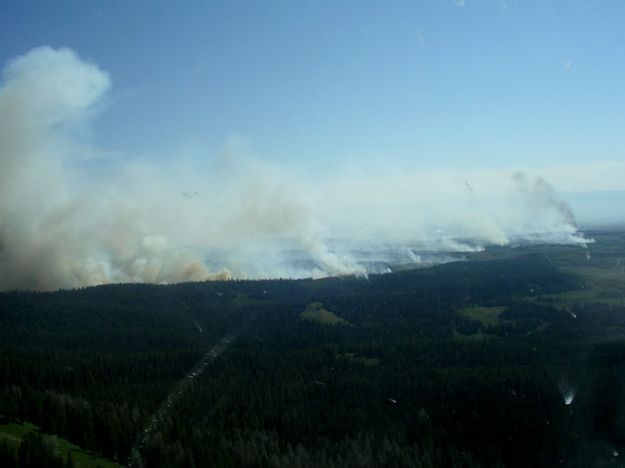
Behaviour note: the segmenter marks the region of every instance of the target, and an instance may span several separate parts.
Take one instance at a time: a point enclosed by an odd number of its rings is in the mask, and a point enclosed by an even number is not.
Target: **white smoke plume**
[[[111,198],[102,202],[93,191],[77,191],[78,184],[66,166],[74,148],[70,139],[72,128],[84,122],[110,86],[110,78],[95,65],[81,61],[71,50],[40,47],[8,63],[4,70],[4,80],[0,92],[0,289],[20,288],[51,289],[117,281],[176,281],[208,278],[208,272],[202,263],[170,245],[166,239],[151,232],[138,216],[131,203]]]
[[[145,159],[129,158],[117,169],[96,173],[80,169],[81,152],[90,151],[75,135],[96,116],[111,85],[110,77],[95,64],[83,61],[71,50],[40,47],[7,63],[0,86],[0,289],[59,289],[114,282],[146,282],[163,283],[233,277],[252,278],[368,274],[368,261],[402,257],[408,261],[422,261],[421,252],[462,252],[482,249],[486,245],[525,241],[585,244],[586,240],[578,232],[571,212],[545,180],[520,173],[492,172],[426,173],[384,178],[346,178],[330,182],[306,180],[280,168],[228,150],[199,168],[197,161],[174,154],[170,162],[151,163]]]

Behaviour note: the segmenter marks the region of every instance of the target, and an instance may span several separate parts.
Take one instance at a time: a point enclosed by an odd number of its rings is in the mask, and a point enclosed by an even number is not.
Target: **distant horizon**
[[[625,232],[625,223],[602,224],[598,223],[599,224],[589,224],[585,225],[585,224],[580,225],[580,229],[584,232]]]
[[[0,287],[72,287],[117,280],[158,282],[211,278],[221,274],[196,252],[220,246],[232,252],[227,268],[247,274],[279,274],[281,262],[275,245],[284,237],[294,238],[326,275],[367,274],[350,255],[337,255],[325,241],[335,238],[393,244],[415,239],[441,252],[471,248],[455,239],[474,238],[477,245],[506,245],[521,235],[557,243],[584,243],[578,225],[592,229],[625,224],[625,87],[625,58],[617,46],[625,41],[625,3],[480,1],[399,2],[387,5],[372,1],[328,3],[242,2],[115,2],[104,1],[55,3],[9,0],[0,4],[0,265]]]

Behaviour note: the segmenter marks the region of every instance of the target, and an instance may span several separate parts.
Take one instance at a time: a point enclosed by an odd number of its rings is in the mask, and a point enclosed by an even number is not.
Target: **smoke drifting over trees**
[[[393,178],[334,177],[332,182],[303,180],[281,168],[228,151],[199,168],[177,159],[167,164],[129,158],[114,171],[85,171],[78,162],[90,151],[75,135],[93,119],[111,85],[110,77],[94,63],[86,62],[70,50],[39,47],[6,63],[0,88],[0,289],[58,289],[113,282],[174,282],[233,277],[319,276],[367,273],[367,267],[357,260],[353,250],[364,249],[383,256],[389,246],[406,250],[406,255],[413,255],[412,247],[436,251],[462,251],[478,249],[488,244],[533,241],[585,244],[586,240],[578,233],[572,213],[546,181],[519,173],[501,171],[464,173],[425,173]],[[293,252],[305,252],[309,263],[289,262]]]

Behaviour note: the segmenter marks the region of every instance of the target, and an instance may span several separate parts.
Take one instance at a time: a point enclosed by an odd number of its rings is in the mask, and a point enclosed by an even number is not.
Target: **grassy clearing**
[[[575,266],[573,267],[563,267],[562,270],[578,277],[582,281],[583,289],[548,295],[541,295],[528,299],[552,305],[555,307],[567,308],[579,303],[600,302],[616,305],[625,305],[625,272],[621,271],[621,267],[610,267],[602,268],[594,266]]]
[[[613,305],[625,305],[625,297],[623,294],[615,293],[593,289],[583,289],[585,290],[563,292],[558,294],[537,296],[532,298],[528,297],[526,299],[538,302],[558,308],[569,308],[577,304],[585,303],[600,302]]]
[[[382,361],[378,358],[375,358],[362,356],[355,353],[345,353],[341,357],[349,361],[361,364],[365,366],[370,367],[376,366]]]
[[[75,467],[80,468],[116,468],[120,466],[116,463],[107,459],[87,452],[78,446],[64,439],[52,435],[42,434],[44,438],[46,438],[53,443],[63,459],[67,459],[68,453],[70,453]],[[0,440],[6,440],[7,446],[17,451],[21,441],[24,436],[32,432],[38,432],[39,428],[29,423],[25,422],[21,424],[15,422],[0,425]]]
[[[21,441],[22,437],[29,433],[38,429],[37,427],[29,423],[17,424],[19,423],[10,423],[6,424],[0,425],[0,439],[7,441],[7,446],[17,450]]]
[[[349,322],[336,315],[332,312],[324,308],[322,302],[314,302],[309,304],[304,311],[300,314],[300,318],[304,320],[311,321],[327,325],[338,325],[340,324],[349,325]]]
[[[562,270],[579,276],[592,283],[598,285],[608,285],[625,287],[625,271],[622,270],[620,266],[607,267],[603,268],[592,266],[573,266],[562,268]]]
[[[476,307],[469,307],[461,309],[459,313],[470,319],[480,322],[484,326],[490,326],[495,327],[499,322],[499,316],[506,308],[502,306],[488,307],[474,306]]]
[[[58,446],[61,454],[65,457],[67,457],[67,453],[70,452],[75,467],[82,467],[87,468],[91,467],[104,468],[116,468],[120,466],[112,461],[86,452],[82,449],[64,439],[58,438]]]
[[[231,300],[231,304],[236,307],[240,307],[262,303],[264,301],[257,299],[248,297],[246,294],[240,293],[236,293],[236,296]]]
[[[453,338],[462,341],[479,341],[483,340],[487,338],[483,333],[482,335],[482,330],[478,330],[476,333],[470,334],[463,334],[454,329],[453,332]]]

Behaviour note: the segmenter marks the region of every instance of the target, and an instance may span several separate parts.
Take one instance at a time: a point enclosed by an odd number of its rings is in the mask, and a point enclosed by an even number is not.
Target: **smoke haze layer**
[[[80,161],[96,150],[85,145],[81,132],[97,114],[112,84],[108,75],[93,63],[86,62],[70,50],[40,47],[10,61],[4,68],[0,96],[0,289],[59,289],[114,282],[144,282],[165,283],[233,277],[245,278],[344,275],[367,275],[379,261],[421,262],[424,252],[461,252],[479,250],[488,245],[528,242],[587,243],[579,233],[571,211],[545,179],[514,171],[434,172],[392,177],[333,177],[331,181],[299,177],[285,169],[248,157],[228,147],[217,158],[188,158],[174,153],[167,161],[127,157],[101,172],[82,168]]]

